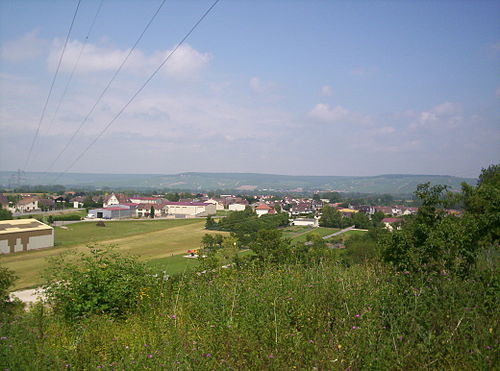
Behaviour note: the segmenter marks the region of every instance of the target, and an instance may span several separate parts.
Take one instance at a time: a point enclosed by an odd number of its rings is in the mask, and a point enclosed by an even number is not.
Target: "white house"
[[[221,202],[212,198],[211,198],[203,202],[213,204],[216,206],[216,210],[224,210],[224,204]]]
[[[259,204],[255,209],[255,211],[258,217],[268,214],[274,214],[276,213],[274,209],[271,207],[265,204]]]
[[[294,226],[302,226],[319,227],[319,218],[296,218],[298,219],[293,219],[291,223]]]
[[[228,210],[233,211],[244,211],[246,207],[246,205],[237,203],[233,203],[228,206]]]
[[[35,219],[17,219],[15,220],[4,220],[0,221],[0,253],[11,253],[30,250],[50,247],[54,247],[54,229],[51,227]]]
[[[123,204],[128,202],[127,197],[123,194],[117,194],[113,193],[110,196],[106,196],[103,202],[103,206],[104,208],[115,205],[118,205]]]
[[[36,198],[32,197],[28,197],[20,200],[17,204],[14,209],[15,212],[25,213],[39,210],[38,200]]]
[[[216,214],[216,207],[214,204],[194,202],[165,202],[163,205],[164,214],[168,216],[183,217],[202,217]]]

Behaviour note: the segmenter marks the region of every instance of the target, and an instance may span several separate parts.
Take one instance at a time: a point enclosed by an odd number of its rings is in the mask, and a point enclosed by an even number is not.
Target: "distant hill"
[[[476,179],[437,175],[421,175],[395,174],[357,177],[353,176],[297,176],[249,173],[207,173],[189,172],[172,175],[150,174],[111,174],[69,173],[63,176],[57,183],[68,188],[76,187],[81,188],[99,188],[108,187],[112,189],[172,189],[198,191],[225,190],[248,191],[291,191],[304,192],[316,190],[333,190],[343,192],[370,193],[412,194],[418,184],[428,182],[447,185],[453,190],[459,190],[462,182],[476,184]],[[30,172],[23,174],[22,184],[29,185],[45,185],[54,184],[55,174],[49,174]],[[6,188],[15,183],[16,172],[0,171],[0,185]]]

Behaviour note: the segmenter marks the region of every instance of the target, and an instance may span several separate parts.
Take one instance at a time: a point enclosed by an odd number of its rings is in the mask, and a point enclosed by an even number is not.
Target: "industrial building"
[[[14,220],[0,220],[0,253],[11,253],[31,250],[52,247],[54,246],[54,229],[51,227],[35,219],[18,219]]]

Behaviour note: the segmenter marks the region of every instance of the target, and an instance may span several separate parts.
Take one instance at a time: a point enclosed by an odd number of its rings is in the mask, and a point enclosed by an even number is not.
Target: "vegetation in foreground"
[[[499,241],[498,226],[500,181],[485,170],[477,187],[465,187],[460,201],[464,204],[464,216],[445,215],[438,206],[449,199],[442,187],[423,185],[417,190],[423,206],[417,215],[403,222],[401,229],[391,234],[378,230],[348,238],[345,251],[326,248],[320,236],[309,237],[309,244],[293,244],[277,230],[258,230],[250,244],[253,255],[243,259],[234,254],[238,242],[234,235],[215,240],[202,272],[182,275],[169,279],[148,274],[147,267],[131,258],[107,257],[110,252],[98,250],[84,258],[85,265],[60,262],[51,271],[49,285],[59,284],[49,293],[48,306],[40,304],[27,313],[4,311],[0,329],[0,366],[11,369],[162,369],[202,370],[223,369],[424,369],[471,370],[494,369],[498,367],[500,302]],[[220,261],[232,257],[233,268],[220,269]],[[122,291],[127,300],[119,304],[111,298]]]

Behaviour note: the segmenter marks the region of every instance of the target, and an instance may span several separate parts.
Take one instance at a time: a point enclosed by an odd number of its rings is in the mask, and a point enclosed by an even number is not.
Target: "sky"
[[[131,102],[127,104],[214,1],[166,1],[95,109],[90,111],[160,5],[162,0],[102,0],[81,0],[66,47],[62,53],[78,0],[0,0],[0,170],[108,173],[250,172],[295,175],[330,175],[431,174],[477,177],[481,169],[500,162],[500,1],[477,0],[465,1],[411,1],[221,0]]]

